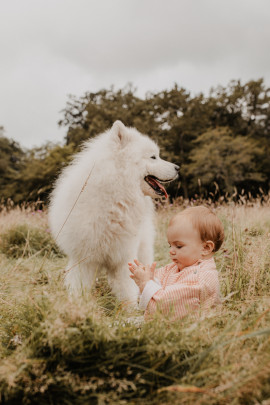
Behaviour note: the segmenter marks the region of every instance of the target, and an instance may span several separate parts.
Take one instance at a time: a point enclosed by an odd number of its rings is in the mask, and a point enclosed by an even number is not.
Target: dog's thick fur
[[[57,181],[51,196],[49,211],[49,221],[52,232],[61,249],[67,254],[69,259],[65,281],[67,286],[73,291],[80,292],[85,288],[89,288],[93,285],[95,276],[100,268],[106,268],[110,286],[118,298],[122,300],[136,301],[138,291],[134,281],[129,277],[128,262],[137,258],[144,263],[153,263],[154,230],[153,219],[154,208],[151,197],[157,197],[157,194],[145,179],[148,174],[162,181],[170,181],[177,177],[178,166],[160,159],[158,146],[148,137],[139,133],[135,128],[126,128],[122,122],[116,121],[110,130],[85,143],[83,151],[77,154],[73,162],[65,168]]]

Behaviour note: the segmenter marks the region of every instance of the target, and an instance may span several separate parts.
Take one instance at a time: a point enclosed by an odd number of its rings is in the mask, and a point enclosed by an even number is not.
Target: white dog
[[[98,270],[103,267],[107,270],[108,280],[113,292],[121,300],[136,301],[138,293],[137,286],[129,276],[128,262],[136,258],[144,263],[153,263],[154,232],[153,217],[154,210],[151,197],[167,194],[161,182],[169,182],[177,178],[179,167],[160,158],[158,146],[148,137],[139,133],[135,128],[126,128],[122,122],[116,121],[110,130],[86,142],[83,151],[77,154],[73,162],[63,170],[52,193],[49,211],[49,221],[52,232],[61,249],[68,255],[69,259],[65,281],[67,286],[73,291],[80,292],[84,289],[92,287]]]

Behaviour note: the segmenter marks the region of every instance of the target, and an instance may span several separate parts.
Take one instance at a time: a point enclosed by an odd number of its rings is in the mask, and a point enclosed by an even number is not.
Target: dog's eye
[[[151,155],[151,159],[156,159],[156,156],[154,154],[152,157]]]

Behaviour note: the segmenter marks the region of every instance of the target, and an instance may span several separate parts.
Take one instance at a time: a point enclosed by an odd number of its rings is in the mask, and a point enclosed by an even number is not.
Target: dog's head
[[[159,149],[156,143],[147,136],[140,133],[134,128],[128,128],[120,121],[116,121],[111,128],[111,132],[115,142],[117,143],[119,160],[119,164],[123,164],[129,171],[127,175],[140,182],[141,189],[144,195],[148,195],[155,198],[157,197],[164,196],[167,198],[167,193],[163,184],[169,183],[178,177],[179,166],[161,159],[159,155],[160,153]]]

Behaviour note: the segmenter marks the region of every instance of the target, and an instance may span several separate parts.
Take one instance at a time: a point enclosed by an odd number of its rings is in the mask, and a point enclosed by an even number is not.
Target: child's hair
[[[198,230],[202,241],[205,242],[211,240],[215,244],[214,252],[219,250],[224,240],[224,230],[223,226],[221,222],[214,212],[208,208],[203,206],[197,206],[188,208],[172,217],[169,224],[170,226],[177,219],[183,216],[190,218],[190,220],[195,228]]]

